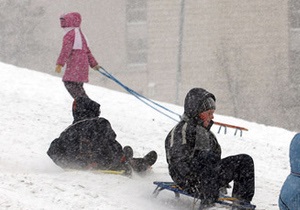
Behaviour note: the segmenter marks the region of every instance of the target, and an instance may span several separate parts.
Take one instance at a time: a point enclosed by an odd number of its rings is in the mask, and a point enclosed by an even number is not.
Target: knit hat
[[[199,113],[200,113],[210,110],[215,110],[216,108],[215,100],[211,97],[209,97],[205,99],[199,107],[198,112]]]

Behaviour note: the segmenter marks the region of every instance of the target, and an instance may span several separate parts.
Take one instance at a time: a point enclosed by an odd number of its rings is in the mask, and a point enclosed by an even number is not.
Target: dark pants
[[[83,87],[83,83],[81,82],[76,82],[64,81],[64,84],[68,92],[69,92],[73,99],[78,99],[76,98],[81,97],[88,98],[88,97]]]
[[[252,159],[249,155],[243,154],[231,156],[221,159],[220,163],[214,166],[206,166],[197,161],[199,163],[193,165],[191,173],[184,177],[178,176],[179,173],[175,171],[171,171],[172,178],[178,185],[184,189],[189,193],[194,194],[201,199],[208,200],[214,200],[218,198],[219,194],[219,188],[227,186],[232,180],[234,183],[232,196],[237,198],[241,200],[251,201],[254,195],[254,189],[255,185],[254,180],[254,164]]]
[[[232,196],[242,200],[251,201],[254,195],[255,182],[254,179],[254,165],[253,160],[250,156],[245,154],[230,156],[225,158],[221,160],[221,167],[219,175],[219,182],[220,186],[225,186],[232,181],[234,182]]]

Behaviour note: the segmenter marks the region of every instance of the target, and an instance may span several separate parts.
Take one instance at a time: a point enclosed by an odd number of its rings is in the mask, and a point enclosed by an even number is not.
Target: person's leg
[[[250,156],[245,154],[240,154],[242,155],[230,156],[221,160],[221,169],[219,177],[220,182],[220,186],[226,186],[229,182],[234,181],[232,196],[246,201],[251,201],[254,195],[255,182],[254,177],[254,165],[253,160]]]
[[[68,92],[69,92],[73,99],[77,99],[79,97],[89,98],[86,93],[83,87],[83,83],[73,82],[68,81],[64,81],[64,84]]]
[[[192,162],[191,169],[190,173],[185,176],[186,185],[189,186],[190,189],[193,195],[201,199],[201,205],[208,206],[216,202],[219,196],[219,178],[218,180],[219,173],[219,169],[218,165],[204,165],[201,163],[201,159],[199,159],[195,158]]]

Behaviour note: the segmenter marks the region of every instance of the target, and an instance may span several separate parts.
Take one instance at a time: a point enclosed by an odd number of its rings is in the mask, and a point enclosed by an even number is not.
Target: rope
[[[173,120],[177,122],[179,122],[180,121],[158,109],[159,108],[160,108],[174,115],[175,115],[181,119],[181,116],[178,114],[169,109],[146,97],[138,93],[130,88],[126,86],[122,83],[116,78],[102,67],[100,67],[97,71],[108,78],[112,80],[122,87],[123,88],[129,93],[135,97],[142,102],[158,112]],[[240,136],[242,136],[242,130],[246,130],[247,131],[248,129],[242,127],[226,124],[218,122],[213,122],[216,124],[220,126],[219,133],[222,125],[225,129],[228,127],[237,129],[235,133],[236,136],[237,130],[240,130]],[[226,130],[225,133],[226,135]]]
[[[135,97],[139,100],[155,110],[160,113],[177,122],[180,121],[163,112],[157,108],[154,106],[156,106],[172,114],[177,116],[180,120],[181,116],[180,115],[165,107],[150,99],[138,93],[130,88],[126,86],[117,79],[111,74],[102,67],[100,67],[97,71],[108,78],[112,80],[122,87],[123,88],[129,93]]]

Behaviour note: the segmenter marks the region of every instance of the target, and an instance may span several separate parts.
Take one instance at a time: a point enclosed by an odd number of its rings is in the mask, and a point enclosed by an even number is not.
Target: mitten
[[[62,68],[62,66],[61,65],[57,65],[55,71],[56,73],[60,73]]]
[[[96,71],[100,69],[101,67],[98,65],[97,65],[92,68]]]

